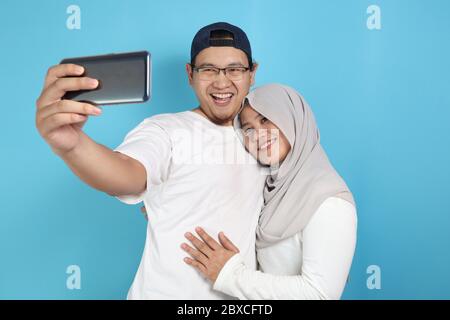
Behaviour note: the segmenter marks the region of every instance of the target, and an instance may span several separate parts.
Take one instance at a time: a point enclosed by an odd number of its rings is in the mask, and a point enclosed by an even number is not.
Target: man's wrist
[[[59,150],[52,148],[52,151],[66,162],[69,161],[79,158],[79,155],[82,154],[82,150],[86,147],[86,140],[87,136],[83,133],[80,133],[79,140],[77,144],[72,148],[68,150]]]

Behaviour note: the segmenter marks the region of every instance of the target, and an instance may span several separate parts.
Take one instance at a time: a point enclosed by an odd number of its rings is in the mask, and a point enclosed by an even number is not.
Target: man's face
[[[222,70],[215,79],[206,81],[200,80],[197,72],[193,70],[191,66],[187,63],[186,68],[190,84],[193,88],[200,103],[201,111],[213,122],[220,125],[231,125],[234,117],[237,113],[245,96],[248,94],[250,88],[254,83],[254,78],[257,66],[255,64],[253,69],[244,73],[242,79],[237,81],[232,81],[227,78]],[[210,47],[201,51],[197,56],[195,60],[195,67],[211,66],[220,68],[241,66],[242,67],[249,67],[247,56],[243,51],[232,47]]]

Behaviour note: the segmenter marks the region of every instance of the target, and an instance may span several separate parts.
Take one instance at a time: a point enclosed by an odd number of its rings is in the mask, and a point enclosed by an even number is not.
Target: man
[[[257,65],[252,62],[251,47],[246,35],[241,29],[226,23],[216,23],[200,29],[193,39],[191,50],[191,63],[186,65],[186,72],[200,104],[196,109],[179,113],[158,115],[146,119],[130,132],[118,148],[111,150],[95,142],[81,130],[89,115],[99,115],[101,111],[88,104],[60,99],[66,91],[95,88],[98,84],[95,79],[83,77],[67,77],[82,74],[83,70],[74,65],[58,65],[50,68],[46,77],[43,91],[37,102],[36,124],[40,133],[55,153],[63,159],[74,173],[90,186],[114,196],[125,203],[134,204],[143,201],[149,216],[145,248],[139,268],[128,294],[128,299],[218,299],[230,297],[211,290],[211,285],[194,270],[183,262],[185,255],[180,246],[185,240],[185,232],[201,225],[207,233],[214,234],[224,231],[239,248],[248,266],[256,268],[255,249],[255,230],[263,201],[262,194],[264,176],[255,161],[239,161],[247,156],[232,127],[232,121],[254,80]]]

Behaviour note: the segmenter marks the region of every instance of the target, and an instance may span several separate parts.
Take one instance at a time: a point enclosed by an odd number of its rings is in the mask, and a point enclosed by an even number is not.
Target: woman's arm
[[[344,200],[337,198],[328,198],[319,208],[303,231],[302,252],[303,261],[301,275],[295,276],[277,276],[248,269],[238,257],[233,257],[220,273],[214,285],[215,289],[242,299],[340,299],[344,289],[353,258],[356,242],[357,220],[355,207]]]
[[[214,282],[214,289],[242,299],[339,299],[343,291],[351,264],[356,244],[356,211],[353,205],[339,198],[329,198],[324,202],[311,219],[307,226],[303,231],[303,249],[302,256],[303,260],[301,275],[289,276],[272,275],[247,268],[238,254],[231,255],[223,264],[217,277],[209,279]],[[212,258],[203,259],[201,266],[202,270],[208,270],[208,265],[214,263],[216,270],[218,264],[214,254],[208,253]]]
[[[214,284],[214,289],[243,300],[319,300],[331,299],[314,283],[314,279],[305,274],[296,276],[286,276],[274,275],[253,270],[246,267],[240,255],[235,255],[225,265]]]

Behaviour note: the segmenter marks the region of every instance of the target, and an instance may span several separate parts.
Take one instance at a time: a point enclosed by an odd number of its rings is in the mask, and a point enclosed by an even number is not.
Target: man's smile
[[[211,93],[210,95],[216,105],[221,106],[227,106],[231,101],[234,95],[234,93],[228,92],[224,93]]]

